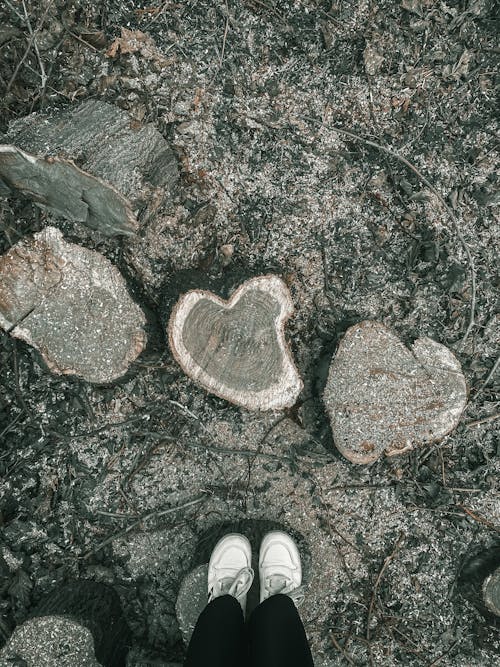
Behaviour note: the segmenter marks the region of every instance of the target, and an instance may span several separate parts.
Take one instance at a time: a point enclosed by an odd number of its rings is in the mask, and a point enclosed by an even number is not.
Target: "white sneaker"
[[[272,595],[279,594],[285,594],[292,598],[296,606],[300,605],[304,598],[304,593],[301,587],[302,577],[301,559],[295,541],[287,534],[280,531],[275,531],[267,534],[261,543],[259,559],[260,587],[260,601],[262,602]]]
[[[208,602],[222,595],[229,594],[236,598],[245,613],[247,594],[253,582],[254,573],[251,567],[251,545],[247,538],[239,534],[228,534],[219,540],[212,552],[208,570]]]

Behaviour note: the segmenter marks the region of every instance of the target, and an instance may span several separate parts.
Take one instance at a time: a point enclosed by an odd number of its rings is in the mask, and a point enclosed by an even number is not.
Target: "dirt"
[[[0,133],[16,118],[99,98],[129,111],[137,123],[152,122],[176,151],[182,180],[173,200],[147,219],[136,239],[108,239],[87,228],[42,214],[31,203],[13,198],[0,200],[1,253],[26,235],[55,223],[69,240],[101,252],[120,268],[149,319],[148,347],[124,379],[113,385],[97,386],[51,375],[33,349],[3,333],[0,337],[1,634],[5,639],[53,583],[80,577],[113,583],[120,594],[134,635],[129,665],[160,665],[182,661],[183,647],[174,609],[181,580],[189,569],[200,536],[226,522],[254,519],[280,522],[301,535],[309,549],[310,577],[302,614],[317,666],[391,665],[490,666],[498,660],[499,634],[458,591],[457,575],[469,554],[499,541],[498,342],[498,149],[495,110],[497,5],[489,0],[449,3],[424,0],[342,2],[250,0],[142,3],[121,0],[9,2],[1,8]],[[334,448],[321,398],[331,356],[345,329],[364,319],[379,320],[408,344],[425,335],[450,348],[459,360],[468,383],[469,403],[457,428],[440,443],[364,467],[347,462]],[[166,345],[165,324],[176,295],[188,288],[211,289],[224,298],[244,279],[273,271],[284,277],[296,307],[285,331],[305,386],[296,406],[284,412],[257,414],[230,405],[193,384],[175,363]]]

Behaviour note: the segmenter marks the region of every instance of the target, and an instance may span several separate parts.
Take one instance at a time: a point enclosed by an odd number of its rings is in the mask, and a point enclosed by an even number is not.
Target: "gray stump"
[[[138,212],[143,221],[156,211],[170,197],[178,179],[178,170],[176,157],[163,137],[151,124],[142,125],[133,120],[128,113],[115,106],[91,99],[75,108],[71,107],[46,114],[38,113],[12,122],[0,148],[0,194],[20,193],[57,215],[82,223],[107,235],[121,234],[130,235],[138,229]]]

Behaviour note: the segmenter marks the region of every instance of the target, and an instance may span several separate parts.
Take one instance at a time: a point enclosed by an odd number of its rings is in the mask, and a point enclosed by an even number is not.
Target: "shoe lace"
[[[269,594],[269,596],[280,594],[288,595],[293,601],[297,607],[303,602],[305,595],[303,586],[295,587],[293,580],[285,575],[275,574],[268,577],[265,583],[265,587]]]
[[[249,591],[254,575],[252,568],[248,567],[243,568],[233,576],[228,576],[217,580],[214,586],[210,591],[208,597],[209,602],[217,596],[228,594],[238,599]]]

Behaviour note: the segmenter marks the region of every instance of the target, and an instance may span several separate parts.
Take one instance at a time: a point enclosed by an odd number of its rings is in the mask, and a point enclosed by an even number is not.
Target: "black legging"
[[[262,603],[253,611],[247,625],[245,623],[241,606],[233,596],[225,595],[217,598],[208,604],[199,617],[189,645],[185,667],[314,667],[304,628],[294,603],[289,596],[279,594],[270,597]]]

